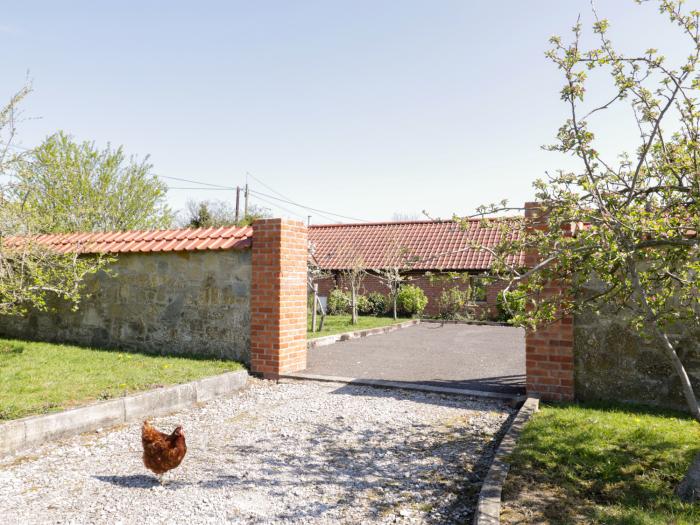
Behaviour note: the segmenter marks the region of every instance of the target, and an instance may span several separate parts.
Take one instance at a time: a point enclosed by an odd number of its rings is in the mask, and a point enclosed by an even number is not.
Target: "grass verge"
[[[700,425],[682,413],[635,407],[586,404],[582,405],[544,406],[525,427],[511,461],[511,467],[504,487],[502,519],[504,524],[548,523],[554,524],[593,523],[623,525],[669,524],[680,525],[700,523],[700,506],[685,504],[675,497],[674,491],[700,447]]]
[[[352,325],[350,315],[327,315],[325,321],[323,331],[319,332],[311,332],[311,316],[309,315],[307,331],[307,338],[312,339],[342,333],[387,326],[407,321],[409,319],[401,319],[395,320],[391,317],[358,316],[358,324]],[[320,315],[317,321],[317,327],[320,323]]]
[[[73,346],[15,340],[0,339],[0,421],[53,412],[99,400],[109,399],[160,386],[182,383],[242,368],[241,363],[213,359],[161,356],[93,349]]]

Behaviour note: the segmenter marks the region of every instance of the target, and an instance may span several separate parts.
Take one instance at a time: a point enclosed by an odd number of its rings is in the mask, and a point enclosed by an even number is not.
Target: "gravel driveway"
[[[197,408],[154,420],[156,426],[169,431],[179,422],[184,426],[189,451],[181,467],[168,474],[170,482],[161,487],[141,464],[140,425],[126,425],[118,429],[79,436],[59,443],[48,443],[26,455],[0,459],[0,514],[3,523],[224,523],[470,523],[480,482],[492,453],[493,441],[512,411],[499,403],[433,394],[329,383],[301,382],[279,383],[251,380],[247,389]]]

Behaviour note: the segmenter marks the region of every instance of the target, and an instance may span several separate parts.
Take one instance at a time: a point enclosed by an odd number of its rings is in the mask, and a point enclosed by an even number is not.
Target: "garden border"
[[[379,327],[343,333],[320,337],[315,339],[308,339],[307,344],[307,349],[326,346],[343,341],[384,334],[419,324],[422,319],[414,319],[405,322]]]
[[[49,440],[64,438],[105,427],[109,427],[147,417],[158,416],[166,414],[211,400],[218,396],[241,389],[247,384],[248,373],[245,369],[208,377],[184,384],[160,388],[133,395],[41,416],[32,416],[0,424],[0,457],[14,453]]]
[[[500,525],[502,488],[510,466],[506,459],[515,449],[518,438],[524,426],[533,414],[539,410],[539,397],[528,397],[517,413],[501,441],[494,455],[491,465],[483,482],[479,495],[477,507],[473,523],[475,525]]]

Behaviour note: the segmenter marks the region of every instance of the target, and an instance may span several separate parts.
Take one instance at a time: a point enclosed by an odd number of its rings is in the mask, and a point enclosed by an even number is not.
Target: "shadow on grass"
[[[683,504],[674,496],[674,491],[700,447],[700,427],[688,416],[682,413],[658,408],[608,403],[587,403],[577,405],[553,404],[546,406],[524,429],[516,451],[511,458],[511,468],[505,492],[507,501],[521,501],[524,494],[532,494],[533,490],[549,496],[540,498],[541,511],[551,523],[574,523],[580,521],[582,514],[597,523],[670,523],[664,516],[687,519],[689,523],[700,523],[700,508]]]
[[[0,355],[11,352],[20,355],[28,344],[44,344],[62,348],[73,347],[92,351],[108,353],[125,353],[147,357],[157,357],[180,358],[196,361],[218,361],[234,363],[240,365],[240,369],[244,369],[245,365],[239,361],[221,357],[223,356],[213,354],[201,353],[172,353],[154,350],[145,350],[127,345],[121,346],[110,346],[88,345],[84,343],[63,340],[59,341],[54,341],[46,339],[34,339],[29,334],[26,338],[22,339],[0,337],[2,341],[0,345]]]

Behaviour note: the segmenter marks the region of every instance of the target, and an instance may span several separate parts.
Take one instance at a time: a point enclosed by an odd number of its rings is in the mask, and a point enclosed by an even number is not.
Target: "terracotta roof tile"
[[[359,259],[365,267],[375,269],[390,267],[398,259],[409,260],[411,268],[422,270],[486,270],[493,264],[493,256],[486,251],[470,248],[470,244],[476,243],[489,247],[495,246],[500,240],[501,233],[498,229],[484,227],[479,220],[468,221],[466,229],[453,221],[423,221],[362,224],[320,225],[309,227],[309,240],[312,245],[316,262],[324,269],[333,270],[349,269],[355,259]],[[509,263],[524,264],[523,254],[510,259]],[[518,238],[518,232],[513,232],[512,238]]]
[[[111,253],[212,250],[241,249],[251,245],[252,227],[232,227],[162,230],[136,230],[120,232],[77,233],[65,234],[46,234],[35,237],[34,242],[50,246],[61,253],[78,251],[82,253]],[[4,240],[6,245],[17,245],[24,241],[22,237],[11,237]]]

